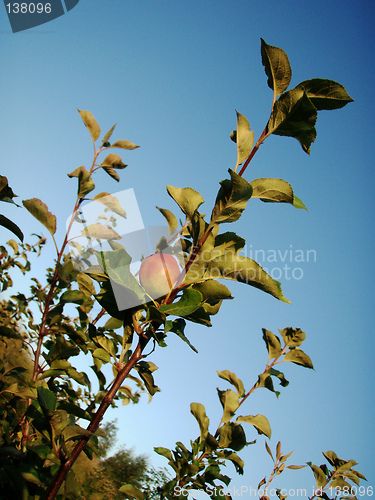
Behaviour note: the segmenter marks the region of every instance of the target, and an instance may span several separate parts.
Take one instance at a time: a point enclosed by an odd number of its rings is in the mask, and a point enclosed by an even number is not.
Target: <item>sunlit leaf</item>
[[[118,198],[108,193],[104,192],[97,194],[93,199],[93,200],[101,203],[110,210],[124,218],[126,218],[126,213],[125,211],[120,204]]]
[[[229,170],[231,180],[227,179],[220,182],[221,186],[219,190],[211,216],[211,223],[217,224],[227,222],[233,222],[239,219],[242,213],[245,209],[248,201],[252,195],[253,190],[250,184],[243,178],[230,169]]]
[[[110,167],[116,169],[123,169],[128,165],[125,165],[122,161],[121,157],[115,154],[109,154],[103,161],[101,164],[102,167]]]
[[[326,484],[328,480],[327,480],[326,476],[321,468],[315,465],[308,463],[314,474],[316,481],[316,489],[322,488]]]
[[[125,484],[120,487],[118,491],[124,494],[127,498],[139,500],[144,500],[144,496],[143,492],[133,486],[134,485],[129,484]]]
[[[317,110],[332,110],[341,108],[353,100],[348,94],[345,88],[340,84],[332,80],[316,78],[310,80],[306,80],[301,83],[295,88],[304,90],[311,101]]]
[[[288,327],[283,329],[279,329],[279,331],[282,336],[286,346],[295,347],[299,347],[303,342],[306,338],[306,333],[301,330],[300,328],[296,328],[294,329],[290,327]]]
[[[308,368],[313,369],[313,365],[311,360],[309,356],[301,350],[297,348],[291,350],[285,354],[284,359],[286,361],[290,361],[294,363]]]
[[[82,232],[81,236],[88,238],[99,239],[109,239],[120,240],[121,236],[114,230],[103,225],[99,223],[93,223],[92,225],[86,226]]]
[[[317,117],[317,110],[306,94],[302,89],[293,89],[281,95],[275,103],[270,119],[267,126],[267,132],[270,134],[293,137],[299,141],[304,151],[309,154],[311,143],[315,141],[316,135],[315,125]]]
[[[245,161],[249,155],[253,146],[254,138],[254,131],[250,131],[250,125],[246,117],[237,111],[236,110],[237,118],[236,143],[237,145],[237,160],[235,170],[237,169],[237,166]]]
[[[178,227],[178,221],[174,214],[170,211],[169,210],[156,207],[162,214],[165,218],[167,222],[169,230],[168,236],[169,236],[173,235],[176,231]]]
[[[184,289],[182,297],[178,301],[171,304],[164,304],[159,307],[159,311],[166,314],[184,317],[191,314],[198,308],[202,301],[202,294],[199,292],[190,288]]]
[[[240,398],[244,396],[245,391],[243,383],[237,376],[237,375],[232,372],[228,370],[223,370],[225,371],[217,371],[218,376],[223,379],[226,380],[230,383],[236,388],[238,395]]]
[[[306,208],[302,201],[294,195],[293,190],[290,184],[282,179],[265,178],[261,178],[252,181],[250,183],[253,189],[252,198],[258,198],[265,202],[286,203],[292,204],[296,208],[306,209]]]
[[[234,415],[239,405],[239,397],[237,393],[229,389],[225,391],[220,391],[222,390],[217,389],[218,395],[221,403],[223,407],[223,413],[222,422],[224,423],[229,422]]]
[[[194,352],[198,353],[198,350],[193,346],[185,335],[184,330],[186,323],[183,319],[179,318],[174,321],[173,322],[168,320],[165,323],[165,333],[168,333],[170,331],[174,333],[182,340],[189,345],[189,346]]]
[[[98,124],[93,116],[89,111],[79,110],[78,111],[85,125],[88,129],[92,138],[93,142],[94,142],[99,138],[100,134],[100,128]]]
[[[95,189],[95,185],[90,174],[84,166],[80,166],[67,176],[71,178],[74,177],[78,177],[78,192],[77,196],[80,198],[84,198],[88,194]]]
[[[284,50],[267,44],[262,38],[261,41],[261,49],[262,63],[265,68],[265,71],[268,78],[268,85],[274,92],[274,98],[276,98],[286,90],[290,84],[292,73],[288,57]]]
[[[190,408],[190,410],[193,415],[196,419],[199,425],[200,429],[200,439],[201,441],[205,439],[207,437],[209,425],[209,419],[206,414],[205,408],[202,404],[198,403],[191,403]]]
[[[117,141],[110,146],[113,148],[120,148],[130,150],[132,150],[137,148],[141,146],[139,146],[135,144],[130,141],[126,140],[119,140]]]
[[[200,194],[192,188],[180,188],[171,186],[167,186],[167,190],[168,194],[172,197],[179,206],[183,212],[191,219],[196,211],[204,201]]]
[[[108,142],[116,126],[116,125],[117,124],[113,125],[109,131],[107,132],[103,138],[102,143],[103,145]]]
[[[265,329],[262,329],[263,333],[263,340],[265,341],[269,355],[269,360],[279,357],[282,351],[280,341],[276,335],[275,335],[271,332]]]
[[[25,207],[37,220],[43,224],[52,235],[54,235],[56,231],[56,216],[49,212],[47,205],[37,198],[32,198],[34,199],[24,200],[22,202]]]
[[[247,257],[236,254],[232,252],[229,252],[206,263],[205,267],[199,268],[192,265],[185,277],[184,282],[186,283],[204,281],[210,279],[226,279],[235,280],[258,288],[270,294],[283,302],[290,303],[284,296],[282,292],[280,283],[269,276],[257,262]]]
[[[120,181],[120,178],[117,172],[111,167],[103,167],[103,170],[112,178],[118,182]]]
[[[242,426],[231,422],[228,422],[219,428],[219,448],[229,448],[235,451],[239,451],[243,449],[247,444],[246,440],[246,436]]]
[[[259,415],[239,416],[236,420],[236,422],[241,422],[248,423],[254,426],[259,434],[263,434],[267,436],[269,439],[271,436],[271,427],[268,420],[265,416],[258,414]]]

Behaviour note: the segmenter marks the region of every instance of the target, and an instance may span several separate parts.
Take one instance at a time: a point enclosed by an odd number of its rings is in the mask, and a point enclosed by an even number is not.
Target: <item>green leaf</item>
[[[144,496],[143,492],[133,486],[134,485],[129,484],[125,484],[120,487],[118,491],[124,494],[126,498],[140,500],[144,500]]]
[[[56,231],[56,218],[48,209],[47,205],[40,200],[41,199],[34,198],[27,200],[23,200],[23,204],[28,211],[40,222],[44,225],[51,234],[54,235]]]
[[[165,314],[178,316],[185,317],[191,314],[198,308],[202,301],[202,294],[198,291],[191,288],[186,288],[183,290],[183,294],[179,301],[175,302],[171,304],[164,304],[159,307],[159,311]]]
[[[219,428],[219,448],[229,448],[235,451],[239,451],[243,449],[247,444],[246,440],[246,436],[242,426],[231,422],[228,422]]]
[[[237,160],[235,170],[237,169],[237,166],[245,161],[249,155],[252,149],[254,141],[254,131],[250,131],[250,125],[246,117],[237,111],[236,110],[237,118],[236,140],[237,148]]]
[[[52,431],[52,435],[53,439],[55,439],[59,436],[60,436],[64,429],[69,425],[70,421],[70,417],[66,411],[62,410],[57,410],[53,412],[53,413],[50,417],[49,423],[50,423]]]
[[[220,182],[221,186],[219,190],[211,216],[211,224],[216,224],[228,222],[233,222],[238,220],[245,209],[248,201],[252,195],[252,186],[243,178],[230,169],[229,170],[228,170],[232,179],[227,179]]]
[[[111,177],[118,182],[120,181],[120,178],[118,174],[115,170],[114,168],[110,167],[102,166],[103,170]]]
[[[331,451],[326,451],[328,452],[322,452],[322,453],[327,460],[331,465],[335,467],[338,458],[335,452]]]
[[[162,214],[165,218],[167,222],[169,230],[168,236],[169,236],[173,235],[176,231],[178,227],[178,221],[174,214],[170,211],[169,210],[156,207]]]
[[[102,361],[107,362],[105,363],[110,362],[110,355],[107,351],[102,348],[98,348],[93,351],[92,356],[101,360]]]
[[[281,289],[281,284],[269,276],[257,262],[247,257],[229,252],[226,254],[214,259],[207,263],[206,267],[203,274],[199,275],[193,265],[186,275],[184,282],[193,282],[204,281],[210,279],[230,279],[256,287],[284,302],[290,303],[284,296]]]
[[[293,206],[298,209],[303,209],[307,210],[306,206],[304,204],[297,196],[293,195]]]
[[[304,90],[311,101],[317,110],[332,110],[341,108],[353,100],[342,85],[332,80],[316,78],[310,80],[306,80],[301,83],[295,88]]]
[[[103,167],[107,167],[117,169],[124,169],[127,165],[124,164],[120,156],[115,154],[109,154],[103,161],[101,165],[99,166]]]
[[[265,71],[268,78],[268,85],[274,92],[274,100],[287,89],[290,83],[292,74],[291,68],[287,54],[280,48],[269,45],[261,38],[261,49],[262,63],[265,68]]]
[[[272,368],[268,370],[268,374],[275,377],[279,379],[279,382],[282,387],[285,387],[289,385],[289,381],[285,378],[284,374],[278,370]]]
[[[231,461],[235,467],[237,472],[238,473],[242,475],[243,474],[244,462],[237,454],[228,450],[224,450],[222,451],[217,451],[216,454],[218,458],[222,458],[222,459]]]
[[[95,189],[95,185],[90,174],[84,166],[80,166],[68,175],[69,179],[74,177],[78,178],[78,189],[77,196],[80,198],[84,198],[88,194]]]
[[[57,403],[57,407],[58,409],[66,411],[68,414],[73,415],[78,418],[80,418],[91,421],[92,416],[88,411],[84,410],[77,405],[70,403],[66,401],[58,401]]]
[[[112,288],[113,286],[113,282],[121,286],[123,288],[118,290],[120,294],[124,294],[124,301],[127,294],[131,303],[137,302],[138,304],[143,302],[145,295],[143,290],[136,279],[131,272],[130,269],[131,258],[124,248],[115,251],[95,252],[98,260],[112,281]],[[125,292],[127,288],[130,292]]]
[[[100,134],[100,128],[98,124],[92,114],[88,111],[78,110],[79,113],[85,125],[88,129],[92,138],[93,142],[94,142],[99,138]]]
[[[226,380],[236,388],[239,398],[243,397],[245,393],[245,391],[243,383],[237,376],[237,375],[232,372],[231,373],[228,369],[223,371],[217,371],[218,376],[222,379]]]
[[[83,304],[86,298],[84,294],[79,290],[68,290],[63,293],[60,298],[60,302],[65,303],[70,303]]]
[[[316,489],[319,489],[325,486],[327,482],[327,479],[325,474],[323,470],[319,467],[310,463],[308,463],[308,464],[313,472],[316,480]]]
[[[126,484],[121,486],[118,491],[125,494],[126,498],[134,499],[139,500],[144,500],[144,496],[142,492],[143,491],[141,491],[130,484]]]
[[[315,141],[316,135],[315,125],[317,117],[317,110],[306,94],[302,89],[292,89],[279,97],[275,103],[267,127],[267,133],[276,135],[293,137],[299,141],[304,151],[309,154],[311,143]]]
[[[208,300],[213,299],[217,300],[228,299],[234,299],[229,289],[223,284],[215,280],[206,280],[206,281],[194,284],[190,288],[197,291],[203,296],[203,300]]]
[[[43,386],[39,386],[37,389],[37,393],[38,401],[41,407],[47,410],[51,411],[55,411],[56,407],[57,399],[54,393],[48,389],[44,388]]]
[[[114,345],[114,340],[110,339],[103,335],[98,335],[92,340],[94,340],[96,344],[100,345],[104,350],[114,358],[116,359],[116,349]]]
[[[263,434],[267,436],[269,439],[271,436],[271,427],[268,420],[265,416],[258,414],[254,416],[253,415],[245,416],[239,416],[236,420],[236,422],[241,422],[248,423],[254,426],[259,434]]]
[[[172,453],[169,449],[162,447],[154,447],[154,451],[158,454],[162,456],[163,456],[169,460],[173,460]]]
[[[23,399],[29,398],[34,399],[38,398],[37,397],[37,392],[35,388],[31,387],[19,387],[18,383],[14,381],[14,383],[2,390],[5,392],[8,392]]]
[[[293,347],[299,347],[303,342],[306,338],[306,334],[299,328],[294,329],[290,327],[288,327],[284,329],[279,329],[279,331],[282,336],[286,346]]]
[[[218,395],[224,411],[223,412],[222,422],[224,423],[229,422],[234,415],[239,405],[239,397],[237,393],[229,389],[225,391],[220,391],[222,390],[217,389]]]
[[[82,272],[81,272],[77,274],[76,279],[77,282],[80,290],[84,295],[87,298],[91,298],[96,292],[92,279],[86,274]]]
[[[112,126],[110,130],[106,133],[104,137],[103,136],[102,145],[103,145],[108,142],[116,126],[116,124]]]
[[[104,192],[97,194],[93,199],[93,200],[99,202],[104,205],[108,209],[124,218],[126,218],[126,213],[125,211],[120,204],[118,198],[108,193]]]
[[[212,326],[210,319],[210,314],[206,311],[205,307],[205,303],[204,306],[201,306],[196,309],[192,314],[185,316],[186,319],[190,321],[210,327]]]
[[[302,365],[303,366],[307,368],[313,369],[313,365],[311,360],[309,356],[301,350],[297,348],[294,348],[285,354],[284,359],[286,361],[290,361],[296,364]]]
[[[190,408],[190,410],[192,414],[196,419],[199,425],[200,429],[200,442],[202,442],[207,437],[208,433],[209,423],[209,419],[206,415],[205,407],[202,404],[198,403],[191,403]]]
[[[137,148],[141,146],[139,146],[135,144],[130,141],[126,140],[118,140],[109,147],[115,148],[119,148],[128,150],[132,150]]]
[[[202,197],[198,192],[191,188],[180,188],[171,186],[167,186],[167,192],[174,200],[179,206],[183,213],[192,219],[194,214],[200,206],[204,201]]]
[[[269,360],[279,357],[282,351],[280,340],[271,332],[263,328],[262,330],[263,332],[263,340],[265,341],[269,355]]]
[[[212,251],[213,258],[214,257],[224,254],[229,251],[237,253],[244,247],[246,243],[245,239],[242,238],[233,232],[227,232],[219,234],[215,237],[215,245]]]
[[[355,490],[348,482],[341,478],[335,478],[330,484],[330,488],[340,490],[345,490],[352,493],[353,494]]]
[[[183,319],[179,318],[173,321],[168,320],[166,320],[164,330],[166,334],[170,331],[174,333],[182,340],[187,343],[192,350],[197,353],[198,353],[198,351],[190,342],[186,336],[185,337],[184,331],[186,324],[186,323]]]
[[[252,181],[250,183],[253,189],[251,198],[259,198],[263,201],[267,201],[288,203],[293,204],[293,189],[289,183],[281,179],[264,178],[260,178]]]
[[[108,239],[120,240],[121,236],[114,230],[99,223],[94,223],[85,227],[82,232],[81,236],[88,238],[99,239],[103,239],[110,240]]]
[[[20,339],[22,338],[21,335],[20,335],[9,328],[4,326],[0,326],[0,336],[3,337],[9,338]]]
[[[23,242],[24,236],[20,228],[14,223],[9,219],[3,215],[0,214],[0,226],[4,227],[10,231],[14,234]]]
[[[261,178],[252,181],[250,183],[253,189],[252,198],[258,198],[264,202],[288,203],[299,209],[307,209],[301,200],[293,194],[293,190],[290,184],[282,179],[265,178]]]

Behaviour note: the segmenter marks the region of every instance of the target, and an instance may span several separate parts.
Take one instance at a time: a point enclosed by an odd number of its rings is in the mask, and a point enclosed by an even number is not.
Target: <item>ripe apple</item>
[[[180,268],[175,258],[171,254],[156,253],[145,258],[142,262],[139,273],[139,277],[141,284],[149,295],[154,299],[167,295],[172,289],[180,274]]]

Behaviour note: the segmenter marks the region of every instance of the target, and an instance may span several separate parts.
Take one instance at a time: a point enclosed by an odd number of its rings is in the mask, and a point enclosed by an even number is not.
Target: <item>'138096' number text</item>
[[[8,13],[19,14],[17,13],[26,14],[28,13],[32,14],[36,13],[40,14],[43,13],[47,13],[47,14],[51,13],[51,3],[45,3],[47,4],[39,3],[35,4],[34,2],[29,4],[25,3],[7,3],[6,6],[8,10]]]

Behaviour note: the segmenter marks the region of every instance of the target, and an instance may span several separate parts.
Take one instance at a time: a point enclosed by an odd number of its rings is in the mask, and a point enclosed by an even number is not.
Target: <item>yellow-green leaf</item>
[[[92,138],[93,142],[94,142],[99,138],[100,134],[100,128],[98,124],[90,111],[78,110],[79,113],[85,125],[88,129]]]
[[[23,204],[26,209],[40,222],[44,225],[51,234],[54,235],[56,231],[56,216],[49,212],[47,205],[40,200],[41,199],[34,198],[27,200],[23,200]]]
[[[254,138],[254,131],[250,131],[250,125],[247,118],[237,111],[237,129],[236,133],[237,153],[237,160],[235,170],[236,171],[238,165],[242,163],[246,160],[250,153],[253,146]]]

